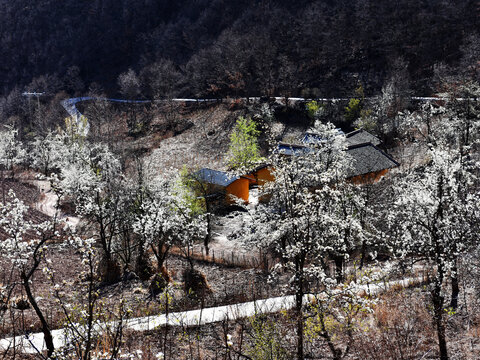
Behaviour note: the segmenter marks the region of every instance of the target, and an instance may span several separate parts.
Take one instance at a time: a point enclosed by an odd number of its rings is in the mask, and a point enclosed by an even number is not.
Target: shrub
[[[185,292],[189,295],[198,296],[196,297],[202,298],[206,295],[212,292],[208,283],[205,275],[199,271],[195,269],[191,268],[187,268],[183,273],[184,286]]]
[[[98,264],[97,273],[100,281],[104,283],[111,284],[117,282],[121,279],[122,271],[121,267],[117,260],[113,259],[107,259],[103,258]]]
[[[135,272],[139,278],[143,281],[150,279],[154,273],[154,269],[151,261],[147,253],[142,252],[142,253],[137,256],[135,266]]]

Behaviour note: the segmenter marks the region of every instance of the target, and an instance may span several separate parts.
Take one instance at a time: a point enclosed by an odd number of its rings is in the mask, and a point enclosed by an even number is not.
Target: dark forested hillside
[[[399,71],[417,93],[424,94],[432,91],[430,80],[434,74],[434,67],[443,63],[458,71],[473,64],[461,63],[473,51],[478,51],[478,36],[480,4],[477,0],[372,1],[368,0],[313,1],[205,0],[93,0],[89,1],[67,0],[0,0],[0,89],[5,96],[16,86],[54,93],[61,89],[71,93],[86,92],[90,83],[95,82],[111,93],[115,93],[118,75],[132,68],[142,81],[141,97],[180,95],[190,96],[281,95],[346,95],[360,80],[368,92],[377,92],[388,78]]]

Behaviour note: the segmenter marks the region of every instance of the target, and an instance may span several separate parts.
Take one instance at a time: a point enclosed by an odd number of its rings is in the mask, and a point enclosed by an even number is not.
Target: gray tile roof
[[[357,176],[392,168],[400,165],[393,158],[371,143],[365,143],[363,144],[352,145],[348,147],[347,152],[353,159],[353,168],[349,175],[349,177]]]
[[[239,179],[239,177],[232,176],[222,171],[215,170],[204,168],[195,173],[195,176],[200,180],[210,184],[218,185],[224,187],[228,186],[235,181]]]
[[[348,177],[357,176],[392,168],[400,164],[376,146],[369,142],[358,144],[348,146],[346,151],[353,159],[353,169],[349,172]],[[282,143],[278,145],[277,151],[281,154],[289,156],[302,156],[314,150],[312,148],[300,145],[284,144]]]
[[[361,129],[353,131],[347,134],[346,133],[346,138],[348,145],[355,145],[367,143],[369,142],[376,146],[378,146],[381,142],[377,137],[373,135],[362,129]]]

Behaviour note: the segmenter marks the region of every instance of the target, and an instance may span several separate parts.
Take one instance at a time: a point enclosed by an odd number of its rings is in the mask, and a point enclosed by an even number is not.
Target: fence
[[[262,250],[253,251],[248,254],[240,253],[237,251],[225,249],[220,250],[218,249],[210,249],[208,256],[203,245],[197,245],[190,255],[192,259],[205,262],[224,265],[225,266],[238,267],[246,269],[252,269],[250,268],[261,269],[268,272],[278,261],[273,258],[266,252]],[[170,252],[176,255],[184,256],[185,255],[179,248],[174,248]]]

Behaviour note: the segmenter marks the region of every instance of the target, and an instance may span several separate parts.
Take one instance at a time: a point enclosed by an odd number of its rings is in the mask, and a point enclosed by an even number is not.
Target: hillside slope
[[[445,63],[459,70],[471,65],[472,52],[478,43],[479,13],[478,2],[474,0],[449,1],[439,0],[420,1],[404,0],[394,2],[307,0],[292,2],[283,0],[274,2],[262,0],[246,1],[199,0],[165,1],[138,0],[130,1],[98,0],[86,2],[67,0],[58,5],[58,1],[40,0],[33,4],[26,0],[1,1],[0,6],[0,63],[1,93],[7,94],[16,86],[53,94],[64,88],[69,93],[84,92],[92,82],[97,82],[111,93],[117,92],[116,81],[119,74],[131,68],[141,75],[143,96],[167,96],[173,93],[188,95],[257,95],[289,91],[297,95],[302,91],[318,93],[324,96],[341,95],[355,87],[357,81],[362,81],[369,91],[378,91],[384,81],[400,71],[419,95],[429,92],[435,64]],[[478,51],[472,55],[478,58]]]

